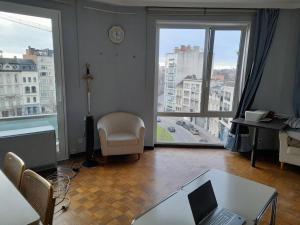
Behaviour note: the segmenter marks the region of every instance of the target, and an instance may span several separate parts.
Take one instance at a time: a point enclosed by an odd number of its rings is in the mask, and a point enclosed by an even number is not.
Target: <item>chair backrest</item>
[[[53,186],[45,179],[33,171],[28,169],[24,171],[22,178],[20,190],[23,195],[35,210],[36,210],[40,217],[41,222],[45,225],[52,225],[54,209],[54,205],[53,192]]]
[[[141,119],[137,116],[131,113],[123,112],[113,112],[115,113],[110,113],[102,117],[101,120],[104,124],[105,125],[108,132],[108,133],[119,132],[128,131],[132,131],[136,126],[137,121]]]
[[[25,169],[25,165],[24,161],[15,154],[11,152],[8,152],[5,156],[3,170],[5,174],[15,186],[18,190],[20,187],[20,186],[22,175]]]

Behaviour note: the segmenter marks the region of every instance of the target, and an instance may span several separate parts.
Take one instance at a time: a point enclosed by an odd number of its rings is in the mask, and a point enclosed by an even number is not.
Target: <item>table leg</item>
[[[254,127],[253,138],[252,147],[251,162],[252,167],[255,167],[256,156],[256,152],[258,139],[258,128]]]
[[[277,203],[277,196],[273,199],[272,204],[271,216],[270,225],[275,225],[276,223],[276,219]]]

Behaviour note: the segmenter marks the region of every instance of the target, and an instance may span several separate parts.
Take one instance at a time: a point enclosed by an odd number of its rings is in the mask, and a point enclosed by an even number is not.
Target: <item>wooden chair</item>
[[[37,212],[43,225],[52,225],[54,209],[55,200],[53,198],[53,186],[45,179],[33,171],[28,169],[24,171],[22,178],[20,190],[23,195],[31,205]]]
[[[25,169],[25,165],[24,161],[15,154],[11,152],[8,152],[5,156],[3,170],[5,174],[15,186],[18,189],[20,189],[20,186],[22,175]]]

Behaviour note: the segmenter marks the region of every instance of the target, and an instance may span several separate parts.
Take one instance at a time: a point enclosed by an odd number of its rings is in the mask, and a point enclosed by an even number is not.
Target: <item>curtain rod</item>
[[[115,11],[103,9],[93,7],[87,6],[82,7],[85,9],[97,11],[105,13],[115,14],[128,15],[136,15],[136,13],[130,12],[125,12]]]
[[[239,14],[251,14],[257,12],[257,10],[255,9],[232,9],[212,8],[187,8],[165,7],[167,8],[161,7],[149,7],[146,9],[149,15],[190,15],[220,15],[224,14],[228,15],[228,13]]]

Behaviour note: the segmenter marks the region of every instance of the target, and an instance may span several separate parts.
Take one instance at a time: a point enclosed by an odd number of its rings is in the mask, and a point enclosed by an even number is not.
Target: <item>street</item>
[[[175,141],[175,142],[180,143],[201,144],[222,144],[219,139],[213,136],[206,130],[194,124],[193,124],[195,128],[199,130],[199,135],[194,135],[188,130],[181,126],[176,124],[176,122],[183,119],[184,118],[172,117],[159,117],[161,121],[157,125],[167,130],[173,137]],[[173,127],[175,128],[175,132],[170,132],[168,131],[168,127]]]

